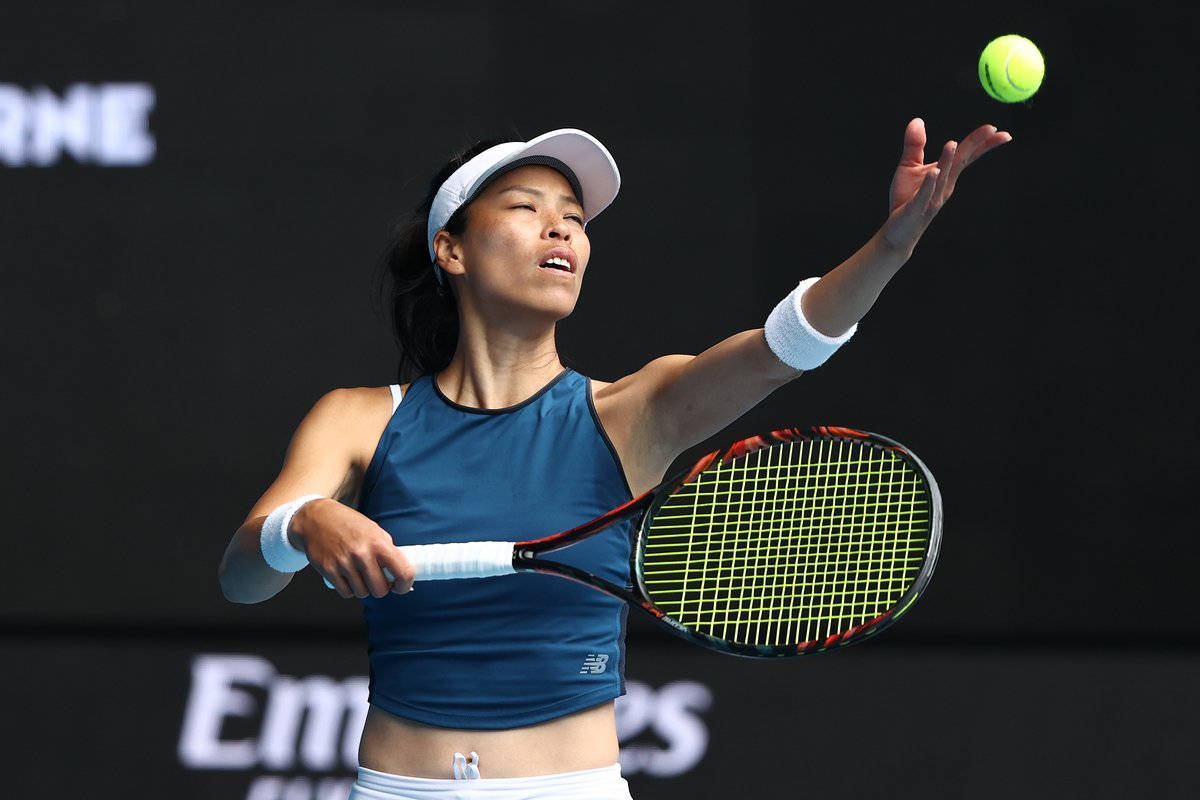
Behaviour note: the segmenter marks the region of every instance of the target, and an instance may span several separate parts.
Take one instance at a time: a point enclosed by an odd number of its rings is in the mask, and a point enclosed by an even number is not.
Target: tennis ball
[[[1033,42],[1019,35],[1005,35],[992,40],[983,50],[979,60],[979,74],[981,83],[989,95],[999,101],[1010,103],[1026,100],[1038,91],[1044,76],[1044,62],[1042,54]]]

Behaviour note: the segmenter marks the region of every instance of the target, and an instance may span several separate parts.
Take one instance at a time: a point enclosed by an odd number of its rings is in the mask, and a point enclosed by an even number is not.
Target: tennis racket
[[[887,628],[912,606],[931,579],[939,549],[942,517],[940,493],[932,475],[910,450],[883,436],[844,427],[779,430],[746,439],[702,457],[694,466],[625,504],[581,526],[546,537],[517,542],[475,542],[403,546],[399,547],[416,568],[416,580],[475,578],[529,571],[564,577],[628,602],[683,638],[719,651],[749,657],[780,657],[810,654],[861,641]],[[544,556],[633,518],[629,586],[623,586]]]

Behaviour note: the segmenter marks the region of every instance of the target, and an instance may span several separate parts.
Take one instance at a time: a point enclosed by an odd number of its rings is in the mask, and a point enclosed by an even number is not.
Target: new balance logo
[[[605,673],[609,659],[609,655],[605,654],[588,654],[584,661],[579,674],[593,674],[591,675]]]

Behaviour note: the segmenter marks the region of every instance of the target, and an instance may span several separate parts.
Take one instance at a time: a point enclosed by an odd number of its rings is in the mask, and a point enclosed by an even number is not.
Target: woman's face
[[[448,248],[438,250],[439,261],[456,282],[461,307],[466,304],[488,317],[493,310],[509,318],[514,311],[534,312],[558,320],[570,314],[577,302],[591,247],[582,223],[583,210],[567,180],[557,170],[536,164],[514,169],[493,182],[468,208],[466,229],[460,237],[447,236]]]

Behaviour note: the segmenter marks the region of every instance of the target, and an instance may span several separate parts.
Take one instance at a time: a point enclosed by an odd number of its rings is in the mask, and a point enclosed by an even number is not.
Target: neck
[[[446,369],[434,377],[442,393],[453,402],[473,408],[498,409],[519,404],[541,389],[563,370],[556,348],[554,326],[524,331],[485,326],[477,319],[461,326],[456,352]]]

